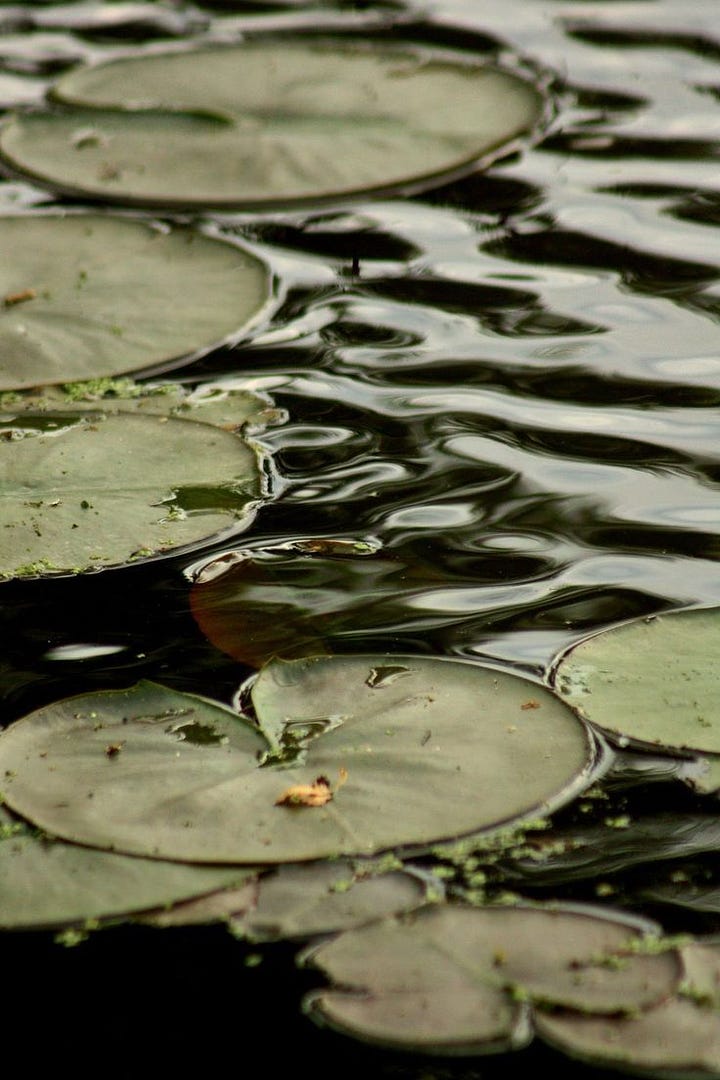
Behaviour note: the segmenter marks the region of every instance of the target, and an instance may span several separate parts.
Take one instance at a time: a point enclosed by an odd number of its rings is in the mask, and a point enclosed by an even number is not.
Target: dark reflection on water
[[[720,23],[716,0],[660,0],[618,4],[557,0],[433,0],[423,5],[330,4],[307,17],[298,3],[286,6],[291,23],[406,17],[408,34],[526,64],[549,83],[556,105],[545,138],[489,171],[410,199],[366,201],[306,213],[220,216],[219,227],[249,240],[271,262],[285,288],[279,312],[247,347],[221,349],[177,373],[187,382],[216,377],[249,377],[289,412],[290,422],[265,434],[281,483],[283,497],[265,507],[239,544],[260,550],[306,537],[368,537],[383,547],[373,574],[359,571],[361,560],[335,560],[330,577],[316,571],[339,625],[317,629],[339,652],[376,649],[458,655],[501,662],[539,677],[555,653],[594,628],[672,606],[720,603]],[[228,700],[249,668],[206,644],[189,611],[187,567],[228,548],[220,543],[189,555],[83,580],[3,584],[1,677],[6,721],[58,696],[147,677]],[[255,10],[269,28],[282,20],[281,7],[218,2],[198,5],[0,5],[0,105],[40,102],[51,76],[81,58],[98,60],[130,46],[239,36]],[[119,962],[109,937],[92,943],[80,960],[46,949],[35,934],[13,939],[11,965],[37,964],[52,971],[50,985],[62,995],[62,980],[97,980],[97,966]],[[425,1066],[355,1048],[297,1019],[295,984],[277,1007],[293,1017],[280,1020],[308,1055],[359,1055],[377,1075],[419,1077]],[[128,931],[141,965],[195,968],[201,946],[173,931],[143,936],[140,946]],[[508,1063],[442,1065],[432,1075],[493,1077],[546,1063],[556,1075],[597,1076],[539,1049]],[[250,1001],[273,998],[290,970],[267,959],[267,976],[244,975],[239,944],[232,975]],[[53,203],[47,194],[10,179],[0,185],[0,211]],[[297,590],[309,581],[309,558],[287,554],[276,574]],[[64,648],[81,642],[117,649],[76,658]],[[309,602],[299,596],[283,617],[302,622]],[[230,962],[211,934],[215,976]],[[691,928],[717,928],[717,918],[686,917]],[[180,989],[193,997],[198,979],[186,975]]]

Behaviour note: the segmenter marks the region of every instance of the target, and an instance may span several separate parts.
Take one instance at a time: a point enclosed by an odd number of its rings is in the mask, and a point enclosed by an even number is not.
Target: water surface
[[[185,382],[240,375],[270,394],[290,419],[263,436],[274,461],[276,494],[239,542],[258,549],[306,538],[358,538],[379,545],[393,562],[398,591],[336,637],[336,649],[434,653],[490,661],[540,678],[556,652],[589,633],[629,617],[676,607],[720,603],[720,330],[720,24],[716,0],[431,0],[383,5],[77,4],[0,5],[0,105],[8,108],[40,101],[53,77],[75,62],[176,43],[236,39],[249,27],[371,25],[377,34],[452,45],[530,73],[549,89],[552,112],[534,143],[480,174],[412,198],[364,200],[294,213],[215,215],[215,225],[250,242],[278,274],[277,312],[245,347],[221,349],[174,374]],[[210,1066],[231,1041],[240,1068],[248,1032],[271,1021],[284,1037],[260,1047],[269,1064],[338,1071],[364,1051],[313,1027],[297,1015],[298,994],[313,976],[293,974],[291,948],[268,949],[259,968],[243,968],[244,949],[219,930],[185,933],[122,929],[64,953],[39,934],[9,938],[6,992],[16,1015],[56,1013],[69,988],[128,1076],[143,1031],[152,1039],[152,1060],[182,1068],[181,1039]],[[174,558],[86,579],[3,584],[1,677],[5,722],[64,694],[151,678],[229,701],[247,670],[206,643],[189,613],[187,568],[228,547],[227,542]],[[367,1067],[382,1076],[494,1077],[546,1063],[567,1076],[599,1075],[537,1049],[513,1059],[435,1064],[367,1051]],[[53,195],[11,177],[0,183],[0,211],[53,206]],[[672,929],[717,930],[717,918],[679,919]],[[68,1045],[72,1009],[51,1029],[59,1047]],[[339,568],[339,588],[356,604],[358,582]],[[633,791],[633,805],[658,810],[654,794]],[[118,988],[125,977],[136,987],[131,1005]],[[221,980],[236,988],[229,1003]],[[107,1010],[94,1000],[101,986]]]

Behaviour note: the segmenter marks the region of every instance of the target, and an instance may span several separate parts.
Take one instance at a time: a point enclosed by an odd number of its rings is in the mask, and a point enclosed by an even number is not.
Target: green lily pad
[[[50,833],[91,845],[155,857],[204,862],[295,862],[339,855],[369,854],[398,845],[418,845],[490,828],[569,800],[592,779],[593,745],[584,726],[550,693],[522,679],[460,661],[386,656],[325,658],[267,665],[251,691],[261,731],[218,704],[145,682],[130,690],[85,695],[52,704],[21,719],[0,735],[0,772],[8,805]],[[302,785],[324,788],[333,797],[323,805],[298,805],[291,793]]]
[[[699,938],[682,946],[681,951],[685,975],[681,989],[682,994],[701,1004],[709,1006],[716,1010],[720,1008],[720,944],[717,938]]]
[[[231,431],[188,418],[158,412],[141,415],[138,408],[120,412],[99,404],[93,412],[86,409],[0,412],[0,578],[86,571],[119,565],[191,545],[228,530],[248,525],[265,490],[258,450]]]
[[[219,890],[200,897],[182,901],[155,911],[147,912],[138,917],[133,921],[160,928],[200,925],[205,925],[218,922],[229,923],[233,917],[240,918],[242,914],[253,908],[256,902],[258,893],[258,878],[253,875],[241,885]],[[246,876],[251,875],[253,871],[249,869]]]
[[[0,352],[0,390],[110,376],[185,360],[245,331],[267,303],[270,295],[269,271],[262,261],[243,248],[181,227],[168,231],[129,218],[83,213],[3,216],[0,222]]]
[[[348,932],[306,953],[305,960],[320,968],[338,988],[312,992],[304,1004],[311,1017],[358,1038],[409,1049],[438,1053],[480,1052],[502,1038],[509,1046],[528,1037],[517,1007],[519,1001],[605,1014],[641,1010],[669,996],[678,984],[682,969],[675,951],[642,956],[634,950],[643,938],[637,924],[599,915],[597,909],[551,907],[479,908],[443,906],[422,911],[405,919],[385,920]]]
[[[162,381],[138,383],[129,378],[115,379],[105,377],[7,394],[0,398],[0,421],[4,413],[18,414],[28,412],[99,412],[111,415],[130,412],[145,415],[197,420],[238,433],[250,430],[256,433],[285,419],[284,411],[276,408],[266,395],[246,390],[240,380],[234,380],[203,383],[191,390],[177,383]]]
[[[236,867],[207,867],[135,858],[38,837],[24,824],[16,822],[0,806],[0,929],[52,928],[88,920],[127,914],[197,896],[243,880],[251,871]]]
[[[263,942],[295,938],[306,938],[352,928],[390,914],[399,914],[416,909],[428,901],[428,883],[422,877],[401,868],[381,873],[369,866],[343,859],[317,863],[282,866],[260,880],[255,905],[243,915],[231,920],[235,934],[257,942]]]
[[[717,1077],[720,1072],[720,1013],[686,998],[675,997],[636,1017],[606,1018],[579,1015],[541,1014],[536,1017],[536,1028],[539,1035],[552,1046],[571,1056],[601,1067],[613,1067],[624,1072],[650,1076],[659,1080],[682,1077],[686,1080]]]
[[[593,723],[621,740],[631,740],[676,751],[720,753],[720,713],[716,707],[720,690],[720,609],[685,611],[634,621],[586,639],[561,658],[554,671],[553,684],[560,697]]]
[[[704,753],[696,760],[694,769],[688,769],[684,779],[688,786],[699,794],[717,794],[720,790],[720,754],[712,754]]]
[[[364,41],[292,39],[142,56],[77,68],[57,82],[52,96],[65,107],[15,115],[0,134],[0,151],[12,168],[61,190],[127,203],[170,206],[263,207],[370,192],[424,188],[488,163],[538,124],[543,98],[526,80],[460,55]]]

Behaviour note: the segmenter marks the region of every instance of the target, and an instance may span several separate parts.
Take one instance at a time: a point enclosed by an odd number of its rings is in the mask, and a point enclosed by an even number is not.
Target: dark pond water
[[[533,71],[551,90],[554,114],[537,143],[480,174],[416,197],[357,201],[323,210],[216,218],[267,257],[281,285],[277,312],[246,347],[219,350],[174,374],[186,381],[241,374],[288,411],[289,422],[267,432],[278,492],[240,541],[255,547],[312,537],[372,539],[397,561],[398,595],[341,633],[336,648],[437,654],[491,661],[540,678],[557,650],[617,620],[679,606],[720,604],[720,230],[720,21],[716,0],[430,0],[382,5],[140,4],[0,4],[0,105],[38,102],[54,76],[75,62],[175,41],[238,37],[245,27],[381,25],[378,34],[448,44]],[[300,994],[315,978],[293,970],[294,947],[268,948],[259,966],[247,967],[247,948],[221,930],[163,931],[119,928],[64,951],[43,934],[8,935],[2,942],[3,1026],[29,1056],[38,1051],[99,1075],[148,1075],[150,1065],[189,1076],[192,1061],[248,1070],[248,1051],[260,1052],[264,1068],[339,1074],[360,1067],[383,1077],[500,1077],[547,1064],[560,1076],[602,1075],[538,1048],[510,1058],[431,1062],[368,1050],[316,1029],[297,1012]],[[150,678],[229,701],[247,671],[206,642],[190,614],[186,569],[201,557],[198,553],[80,579],[2,584],[0,676],[4,722],[65,694]],[[645,814],[696,809],[688,792],[655,784],[618,795],[618,809]],[[53,204],[51,195],[10,178],[0,184],[0,211]],[[658,917],[671,932],[720,930],[717,916],[663,911]],[[670,871],[653,867],[619,882],[621,903],[659,915],[638,898],[640,886]],[[596,898],[588,882],[554,893],[579,899]],[[707,855],[691,868],[712,883],[716,859]],[[75,644],[114,647],[103,654],[66,651]],[[357,599],[348,571],[348,605]]]

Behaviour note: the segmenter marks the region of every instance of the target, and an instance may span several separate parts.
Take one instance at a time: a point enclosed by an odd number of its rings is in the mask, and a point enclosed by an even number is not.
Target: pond
[[[549,673],[560,655],[598,631],[658,615],[675,609],[720,607],[720,351],[720,23],[715,0],[398,0],[374,3],[177,2],[0,4],[0,101],[7,127],[44,105],[51,87],[80,64],[238,45],[249,34],[268,41],[339,35],[491,64],[541,92],[543,107],[528,133],[519,125],[496,161],[492,136],[475,167],[427,168],[422,183],[361,181],[337,197],[259,192],[254,205],[224,206],[222,190],[188,206],[180,192],[169,209],[120,189],[123,173],[101,160],[94,181],[118,189],[110,203],[126,220],[104,239],[108,198],[90,187],[48,180],[63,156],[49,140],[67,105],[57,104],[27,169],[7,143],[0,178],[0,214],[91,222],[97,233],[84,258],[107,274],[119,327],[75,339],[79,367],[48,381],[75,385],[94,374],[177,383],[177,399],[130,414],[139,387],[110,383],[54,400],[49,432],[45,399],[24,426],[3,419],[3,497],[19,499],[15,464],[38,437],[67,442],[88,486],[103,465],[113,478],[77,503],[80,525],[107,508],[119,544],[94,531],[75,574],[44,548],[56,506],[23,497],[38,544],[8,570],[0,541],[3,727],[70,696],[127,690],[143,679],[169,688],[173,747],[224,745],[226,712],[183,724],[186,693],[235,709],[248,706],[247,680],[272,657],[374,657],[370,684],[401,685],[410,659],[460,661],[497,681],[519,674],[524,723],[546,717]],[[313,1023],[300,1006],[304,996],[328,983],[320,969],[295,964],[307,934],[267,943],[220,923],[160,928],[116,918],[107,926],[3,931],[5,1050],[103,1075],[138,1076],[157,1068],[182,1075],[216,1066],[313,1073],[351,1071],[404,1080],[493,1078],[547,1066],[558,1077],[611,1077],[610,1063],[580,1064],[540,1041],[475,1057],[458,1038],[448,1054],[367,1044]],[[713,935],[720,931],[715,791],[687,761],[718,746],[625,729],[622,690],[592,752],[578,735],[551,735],[573,757],[544,792],[531,784],[551,768],[533,743],[524,805],[496,810],[498,822],[535,809],[553,812],[498,849],[407,854],[417,878],[455,903],[570,902],[654,920],[664,935]],[[212,420],[212,452],[172,431],[202,428],[170,411],[194,389],[220,385],[257,394],[240,451],[236,413],[224,397]],[[122,456],[134,428],[166,514],[157,537],[125,501],[140,483]],[[42,287],[75,296],[94,283],[84,269],[70,281],[24,281],[5,293],[2,314],[23,325]],[[165,293],[150,316],[151,291],[124,272],[125,244],[146,243],[149,222]],[[309,795],[289,787],[279,798],[342,799],[364,767],[333,759]],[[270,750],[285,761],[338,724],[330,709]],[[5,264],[31,260],[56,241],[38,232],[24,242],[0,231]],[[240,308],[226,277],[227,240],[251,281]],[[104,154],[102,131],[76,125],[72,153]],[[186,275],[179,247],[157,255],[171,235],[195,237],[193,270]],[[713,682],[692,703],[703,731],[715,723]],[[104,768],[122,767],[125,742],[100,735]],[[693,647],[712,669],[714,623],[707,622]],[[226,114],[197,106],[188,124],[222,127]],[[344,175],[331,159],[353,149],[340,129],[322,172]],[[203,516],[212,525],[166,543],[167,531]],[[122,367],[98,371],[99,358],[128,347]],[[424,804],[404,773],[397,803]],[[665,646],[671,708],[677,646]],[[380,834],[374,852],[413,840]],[[645,647],[630,637],[612,663]],[[243,488],[224,482],[230,468],[242,469]],[[458,818],[455,836],[486,824]],[[69,352],[62,330],[55,329],[57,356]],[[0,336],[0,378],[11,345]],[[720,1075],[717,1048],[704,1075]],[[337,853],[306,847],[302,860]],[[369,149],[353,173],[376,165]],[[211,329],[191,336],[201,315]],[[6,532],[17,523],[0,507]]]

